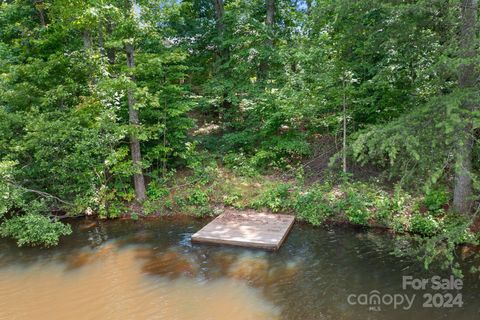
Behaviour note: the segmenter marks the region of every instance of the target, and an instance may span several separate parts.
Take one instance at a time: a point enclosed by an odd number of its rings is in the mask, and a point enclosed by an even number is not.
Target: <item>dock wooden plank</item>
[[[294,222],[294,216],[288,215],[251,212],[243,212],[241,213],[223,213],[208,224],[192,236],[192,242],[201,243],[210,243],[259,248],[271,250],[277,250],[286,238]]]

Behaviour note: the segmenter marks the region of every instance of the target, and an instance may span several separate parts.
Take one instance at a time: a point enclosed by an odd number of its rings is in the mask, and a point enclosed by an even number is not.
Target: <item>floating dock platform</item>
[[[200,243],[219,244],[275,250],[279,249],[292,227],[295,219],[293,215],[273,214],[253,212],[232,213],[228,212],[220,215],[191,237],[192,243]]]

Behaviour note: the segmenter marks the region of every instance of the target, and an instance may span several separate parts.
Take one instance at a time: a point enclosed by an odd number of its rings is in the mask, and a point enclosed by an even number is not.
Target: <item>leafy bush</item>
[[[10,237],[16,240],[18,246],[22,246],[26,245],[33,246],[42,246],[49,247],[57,245],[61,236],[65,236],[71,234],[72,231],[70,225],[64,224],[58,221],[52,221],[47,217],[37,214],[29,214],[16,216],[3,222],[0,228],[0,235],[3,237]]]
[[[14,238],[19,246],[28,245],[49,247],[57,244],[60,236],[70,234],[71,230],[70,226],[57,221],[53,222],[41,214],[48,211],[48,201],[44,199],[29,201],[28,197],[24,189],[16,185],[12,182],[15,164],[14,162],[0,161],[0,179],[3,183],[0,183],[0,221],[3,221],[0,226],[0,236]],[[17,215],[20,211],[23,215]]]
[[[0,219],[8,212],[15,207],[24,207],[24,201],[21,190],[15,187],[8,182],[13,176],[13,171],[16,163],[11,161],[0,161],[0,179],[3,183],[0,183]]]
[[[408,223],[408,217],[404,215],[400,214],[393,216],[392,220],[389,225],[392,228],[394,232],[401,234],[405,232],[406,230],[406,226]]]
[[[397,236],[397,246],[394,253],[398,256],[408,256],[415,257],[424,264],[425,269],[429,269],[430,265],[435,262],[444,270],[450,270],[456,277],[462,277],[463,275],[458,259],[457,250],[459,245],[467,243],[475,246],[480,243],[478,238],[470,230],[471,220],[465,217],[453,216],[446,216],[444,225],[442,227],[442,232],[438,232],[430,236],[416,235],[405,240],[405,236]],[[434,218],[432,217],[426,219],[423,217],[424,222]],[[470,271],[478,271],[475,267]],[[430,221],[425,224],[435,224]],[[423,220],[418,218],[415,219]]]
[[[223,203],[227,206],[229,206],[238,207],[239,203],[238,201],[242,198],[241,194],[237,193],[232,193],[234,194],[227,194],[223,196]]]
[[[231,169],[236,175],[251,177],[258,176],[258,172],[253,163],[247,159],[243,153],[229,153],[223,157],[223,162],[226,168]]]
[[[364,194],[365,190],[365,185],[347,184],[345,193],[346,197],[345,201],[342,205],[348,220],[349,221],[354,224],[363,225],[367,225],[370,218],[370,213],[367,207],[371,206],[371,199],[369,199],[368,195]]]
[[[149,199],[154,200],[159,199],[168,195],[170,191],[167,187],[158,183],[151,182],[148,186],[147,193]]]
[[[421,204],[425,206],[428,211],[435,215],[443,213],[443,208],[448,202],[450,198],[448,192],[444,189],[434,189],[427,192]]]
[[[438,232],[440,225],[438,221],[434,217],[427,215],[425,216],[417,213],[411,216],[410,223],[410,227],[409,229],[411,232],[427,236],[431,236]]]
[[[192,205],[201,206],[206,206],[208,203],[209,199],[208,192],[203,190],[199,188],[195,188],[187,197],[187,200],[188,204]]]
[[[294,207],[298,217],[314,225],[320,225],[327,219],[335,214],[334,210],[329,202],[324,196],[324,190],[318,187],[313,187],[305,193],[300,193],[295,202]]]
[[[393,226],[394,222],[394,215],[404,215],[409,203],[409,201],[411,198],[409,194],[404,191],[399,187],[395,187],[393,195],[389,193],[382,190],[378,190],[371,194],[372,199],[372,205],[375,211],[373,216],[377,223],[381,223],[386,226],[390,226],[395,229]]]
[[[211,207],[207,206],[201,206],[203,207],[199,207],[195,208],[194,215],[199,217],[214,216],[216,212]]]
[[[346,211],[346,215],[349,221],[354,224],[361,225],[367,225],[370,217],[370,215],[366,208],[359,203],[358,204],[350,206]]]
[[[257,208],[265,207],[269,209],[273,212],[277,212],[291,209],[293,206],[292,199],[290,195],[290,188],[293,187],[289,184],[280,183],[280,184],[274,186],[266,189],[264,193],[260,197],[260,199],[254,201],[253,206]]]

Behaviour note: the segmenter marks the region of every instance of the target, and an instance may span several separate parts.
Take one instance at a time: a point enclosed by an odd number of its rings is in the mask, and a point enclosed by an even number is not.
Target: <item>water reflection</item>
[[[73,272],[70,263],[67,273],[59,263],[35,264],[20,271],[12,268],[0,271],[0,285],[2,289],[0,303],[0,319],[7,319],[220,319],[278,319],[278,309],[264,298],[258,290],[249,287],[244,283],[226,278],[222,278],[202,283],[187,277],[179,277],[174,280],[165,277],[145,278],[140,270],[150,265],[140,268],[138,261],[140,250],[117,250],[114,245],[108,244],[85,258],[85,253],[76,255],[75,262],[81,261],[81,267]]]
[[[142,272],[155,275],[165,276],[171,278],[177,278],[181,276],[192,277],[196,276],[199,268],[197,263],[189,259],[180,253],[173,250],[169,250],[158,254],[152,250],[146,250],[144,249],[139,251],[138,257],[145,260],[142,265]]]
[[[440,310],[424,309],[418,303],[409,313],[386,309],[379,313],[373,313],[362,307],[348,305],[346,298],[349,294],[376,291],[393,293],[401,290],[401,278],[403,274],[428,277],[418,262],[394,258],[389,253],[393,244],[385,233],[357,231],[346,229],[323,229],[297,225],[280,251],[275,253],[222,246],[192,245],[188,239],[204,222],[187,221],[168,221],[130,222],[124,221],[74,224],[76,231],[73,236],[65,239],[60,247],[47,250],[27,248],[19,249],[10,241],[0,241],[0,319],[210,319],[398,319],[437,318],[454,316],[459,319],[479,318],[480,306],[478,302],[480,295],[478,278],[469,276],[465,279],[464,308],[455,310]]]

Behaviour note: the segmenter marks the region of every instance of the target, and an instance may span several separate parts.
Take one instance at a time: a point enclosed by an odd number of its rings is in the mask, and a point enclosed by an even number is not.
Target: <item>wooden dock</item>
[[[272,214],[253,212],[243,212],[241,213],[223,213],[200,230],[191,237],[192,242],[199,243],[224,244],[238,246],[260,248],[270,250],[277,250],[286,238],[294,222],[294,216],[278,214]]]

